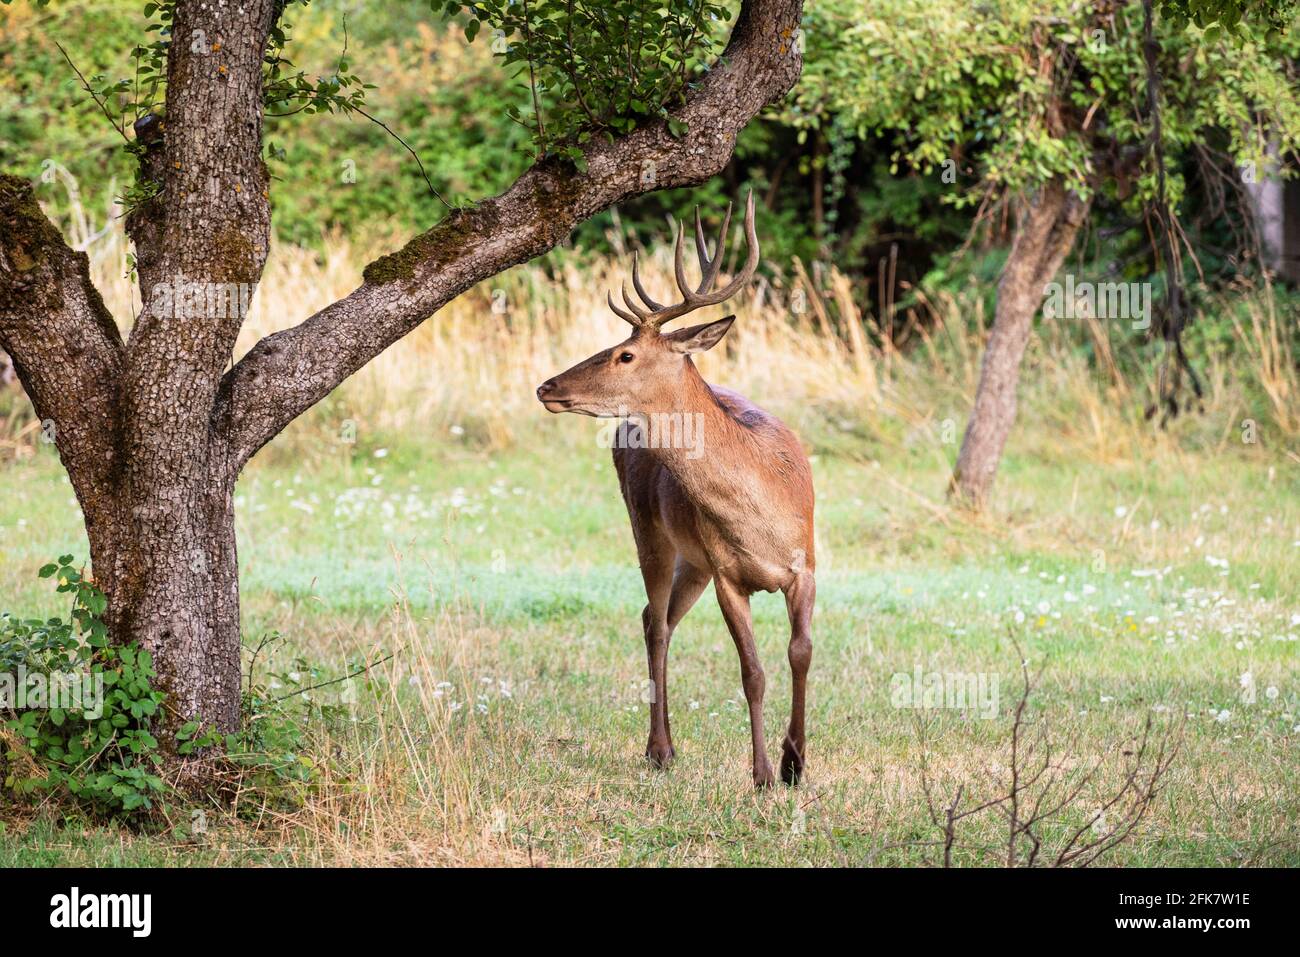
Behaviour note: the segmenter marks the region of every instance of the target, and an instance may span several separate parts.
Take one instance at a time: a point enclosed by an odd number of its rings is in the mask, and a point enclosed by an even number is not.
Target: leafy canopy
[[[698,72],[710,61],[731,13],[726,5],[702,0],[488,0],[463,2],[433,0],[432,7],[466,18],[465,34],[472,42],[487,25],[492,50],[529,91],[532,106],[510,111],[511,118],[529,128],[538,155],[556,151],[582,164],[581,144],[594,134],[627,134],[643,122],[669,118],[669,110],[680,102]],[[683,132],[670,120],[673,135]]]
[[[904,145],[895,152],[894,163],[929,172],[941,167],[957,172],[951,202],[972,202],[988,191],[1028,189],[1057,176],[1085,195],[1100,187],[1136,204],[1152,198],[1155,176],[1147,160],[1136,183],[1122,182],[1117,171],[1125,158],[1142,157],[1151,143],[1140,4],[1117,5],[1108,9],[1058,0],[1005,0],[937,6],[925,0],[876,0],[866,8],[853,0],[811,0],[805,29],[810,54],[795,105],[804,123],[816,124],[833,115],[865,136],[888,130],[904,131]],[[1224,141],[1227,159],[1244,170],[1264,171],[1270,146],[1284,152],[1300,146],[1300,107],[1292,64],[1297,42],[1248,22],[1214,33],[1164,17],[1157,19],[1165,153],[1174,156],[1195,144]],[[1181,196],[1182,182],[1171,171],[1168,191],[1175,206]]]

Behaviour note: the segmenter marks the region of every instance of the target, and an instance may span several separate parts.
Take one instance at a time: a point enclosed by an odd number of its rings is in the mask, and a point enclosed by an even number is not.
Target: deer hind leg
[[[765,677],[756,649],[753,633],[749,597],[720,575],[714,579],[717,596],[725,621],[736,645],[740,661],[742,684],[749,708],[752,743],[752,771],[755,786],[761,788],[770,787],[776,780],[766,752],[762,707],[765,688]]]
[[[693,565],[680,557],[676,561],[667,618],[667,623],[670,638],[679,622],[694,605],[712,578],[710,573]]]
[[[797,576],[785,590],[786,604],[791,626],[791,637],[788,653],[792,674],[792,703],[790,721],[784,742],[780,768],[781,778],[788,785],[798,784],[803,772],[805,755],[805,707],[806,679],[812,656],[811,622],[815,600],[815,581],[812,573],[805,571]]]

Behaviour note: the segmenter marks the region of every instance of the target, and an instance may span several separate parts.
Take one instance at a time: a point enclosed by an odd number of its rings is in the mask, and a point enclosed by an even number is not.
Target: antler
[[[751,279],[759,262],[760,250],[754,224],[754,203],[751,189],[747,199],[744,224],[748,255],[742,270],[723,289],[711,291],[721,267],[733,205],[728,205],[714,255],[710,259],[698,206],[695,211],[695,241],[702,277],[698,287],[692,291],[687,280],[684,265],[684,229],[677,223],[674,267],[677,285],[683,296],[682,301],[671,305],[660,304],[648,295],[640,280],[637,255],[634,251],[631,281],[642,303],[636,303],[630,295],[625,280],[621,290],[625,308],[620,307],[607,291],[607,304],[618,315],[636,328],[657,330],[665,323],[702,307],[720,303],[731,297]]]

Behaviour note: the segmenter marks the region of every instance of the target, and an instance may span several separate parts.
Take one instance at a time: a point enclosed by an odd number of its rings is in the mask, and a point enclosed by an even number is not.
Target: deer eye
[[[635,357],[632,353],[628,352],[623,352],[619,357],[619,362],[624,363],[628,363],[633,361]]]

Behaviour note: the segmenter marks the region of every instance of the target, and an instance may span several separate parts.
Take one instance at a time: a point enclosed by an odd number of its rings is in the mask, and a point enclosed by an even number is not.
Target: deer
[[[535,395],[549,412],[619,419],[612,459],[629,517],[647,601],[641,617],[650,681],[650,730],[644,757],[655,767],[666,768],[675,756],[668,715],[667,656],[673,632],[710,582],[739,656],[741,680],[748,707],[752,742],[752,776],[756,789],[774,786],[775,778],[766,750],[763,717],[765,676],[755,645],[749,597],[758,591],[783,591],[791,629],[787,656],[792,674],[792,705],[780,763],[781,781],[796,786],[804,772],[806,683],[812,655],[811,624],[815,600],[814,498],[811,466],[798,437],[782,422],[734,391],[705,382],[691,357],[715,347],[732,326],[735,315],[665,333],[664,324],[700,309],[724,303],[749,283],[758,267],[760,253],[751,191],[743,220],[748,253],[741,271],[716,290],[733,209],[729,203],[713,255],[709,255],[698,206],[695,211],[695,243],[702,280],[692,289],[684,269],[684,227],[676,224],[675,277],[682,299],[666,306],[653,299],[643,286],[634,252],[631,279],[639,301],[634,300],[623,280],[621,307],[607,291],[608,307],[634,328],[630,337],[540,384]],[[667,431],[656,423],[693,421],[696,444],[662,440]]]

